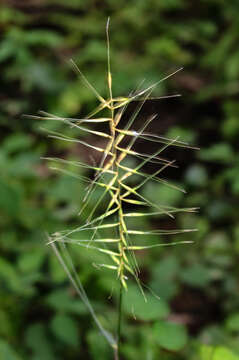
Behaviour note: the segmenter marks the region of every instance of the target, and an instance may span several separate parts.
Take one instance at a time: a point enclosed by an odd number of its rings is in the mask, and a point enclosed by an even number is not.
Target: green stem
[[[121,281],[120,284],[119,294],[118,311],[118,318],[117,335],[117,343],[116,358],[114,359],[119,360],[120,353],[121,347],[121,333],[122,315],[122,311],[123,293],[123,286]]]

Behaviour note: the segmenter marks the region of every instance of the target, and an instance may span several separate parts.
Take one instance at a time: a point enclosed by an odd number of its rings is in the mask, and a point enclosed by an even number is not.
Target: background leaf
[[[154,329],[154,336],[157,343],[159,345],[168,350],[174,351],[178,351],[182,349],[186,344],[188,339],[187,337],[187,333],[185,329],[182,325],[174,323],[164,321],[160,321],[155,324]]]
[[[51,325],[51,329],[54,334],[61,340],[67,344],[67,345],[76,346],[79,344],[79,339],[77,322],[71,317],[67,315],[61,314],[57,314],[52,320]]]

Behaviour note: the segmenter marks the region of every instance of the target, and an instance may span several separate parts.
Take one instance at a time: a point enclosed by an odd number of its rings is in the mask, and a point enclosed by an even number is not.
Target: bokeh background
[[[160,114],[151,129],[154,133],[172,137],[178,136],[183,140],[200,147],[202,151],[172,150],[167,154],[178,161],[180,168],[165,172],[164,176],[187,190],[186,195],[161,186],[146,186],[142,192],[149,197],[179,207],[200,207],[198,214],[182,214],[177,216],[176,223],[179,228],[199,228],[197,233],[171,237],[171,241],[194,240],[193,244],[144,252],[138,255],[142,279],[162,300],[157,300],[149,293],[148,305],[142,301],[142,296],[133,289],[131,293],[135,306],[135,315],[125,300],[123,334],[125,359],[206,360],[239,360],[239,282],[238,277],[239,231],[238,215],[239,173],[238,150],[239,124],[238,116],[239,70],[239,1],[207,0],[194,1],[184,0],[116,0],[6,0],[1,2],[0,15],[1,42],[0,47],[1,80],[0,97],[1,144],[0,151],[0,238],[0,360],[112,359],[111,351],[96,329],[86,309],[76,295],[53,253],[45,244],[45,231],[52,232],[77,224],[82,220],[77,217],[85,187],[77,180],[68,176],[54,174],[39,157],[53,155],[68,159],[86,158],[89,154],[81,147],[48,138],[41,130],[42,122],[22,117],[22,114],[35,114],[41,110],[68,117],[83,117],[98,104],[94,96],[77,77],[69,63],[72,57],[84,73],[102,95],[106,96],[106,55],[105,28],[107,17],[111,16],[111,51],[114,94],[126,95],[143,81],[146,86],[183,66],[183,70],[157,88],[156,95],[180,93],[182,98],[146,102],[143,115]],[[91,263],[103,262],[100,256],[84,249],[76,249],[74,255],[80,277],[97,313],[106,328],[115,329],[117,288],[109,298],[115,280],[110,271],[97,270]],[[65,130],[61,124],[43,124],[51,130]],[[151,227],[151,223],[145,221],[145,227]],[[165,228],[171,225],[164,219]]]

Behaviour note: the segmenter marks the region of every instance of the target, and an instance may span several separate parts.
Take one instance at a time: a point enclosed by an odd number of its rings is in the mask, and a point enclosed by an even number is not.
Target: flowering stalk
[[[141,218],[163,214],[172,218],[176,212],[194,212],[197,208],[185,208],[181,209],[152,202],[143,196],[139,190],[148,182],[156,182],[184,192],[184,190],[160,178],[160,173],[168,167],[175,167],[174,161],[170,161],[161,157],[161,153],[170,146],[193,148],[188,144],[177,139],[169,139],[146,131],[147,126],[157,117],[153,114],[145,120],[140,129],[136,130],[131,128],[146,101],[151,99],[151,93],[159,83],[176,74],[180,69],[172,73],[145,89],[124,97],[114,97],[112,90],[112,79],[110,61],[109,20],[106,25],[108,69],[107,79],[109,98],[105,100],[88,81],[72,59],[72,65],[88,88],[92,91],[99,101],[99,106],[84,119],[75,119],[62,117],[43,112],[33,118],[39,119],[62,122],[77,132],[83,131],[107,141],[105,148],[80,140],[78,136],[72,137],[57,132],[49,131],[49,137],[61,140],[80,144],[85,146],[93,152],[103,154],[98,165],[85,163],[81,161],[72,161],[56,158],[46,158],[54,164],[54,169],[78,178],[88,183],[86,194],[80,215],[87,209],[91,198],[97,188],[102,188],[101,194],[88,214],[86,223],[70,230],[61,231],[50,235],[48,242],[52,247],[75,289],[87,307],[100,331],[115,351],[115,359],[119,359],[121,339],[121,330],[123,291],[127,289],[127,281],[129,276],[134,277],[143,295],[135,252],[145,249],[188,243],[191,241],[171,242],[142,245],[131,241],[131,235],[145,238],[149,235],[161,236],[182,233],[195,230],[196,229],[150,230],[140,230],[130,228],[127,223],[128,219],[137,217]],[[108,256],[110,261],[97,266],[114,271],[119,281],[118,323],[116,340],[100,323],[92,307],[75,269],[67,249],[67,245],[77,245],[90,250],[98,251]],[[153,154],[147,154],[134,150],[134,144],[141,139],[145,141],[160,144],[159,148]],[[95,174],[93,179],[80,176],[77,172],[68,171],[67,166],[93,170]],[[126,126],[121,126],[122,118],[129,104],[134,101],[139,103],[136,109],[128,118]],[[109,123],[109,132],[93,130],[93,124]],[[149,163],[156,164],[156,170],[151,174],[145,173],[143,169]],[[130,167],[125,161],[130,157],[141,159],[135,167]],[[77,239],[76,235],[87,230],[91,232],[91,237]],[[99,112],[107,108],[109,113],[109,117],[98,117]],[[136,175],[140,180],[134,187],[129,179]],[[107,196],[109,199],[101,214],[98,213],[99,206],[103,207],[103,202]],[[110,235],[105,237],[100,232],[109,230]],[[169,95],[157,99],[175,97],[179,95]],[[113,230],[117,230],[116,235],[112,236]],[[147,211],[153,207],[154,211]],[[134,207],[132,211],[127,209]],[[135,209],[140,208],[138,212]]]

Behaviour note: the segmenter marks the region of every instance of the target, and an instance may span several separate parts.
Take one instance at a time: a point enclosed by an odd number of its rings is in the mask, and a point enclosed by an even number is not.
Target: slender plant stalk
[[[54,164],[53,169],[72,176],[87,183],[86,193],[81,210],[80,215],[88,208],[86,223],[73,229],[64,230],[48,236],[48,244],[52,246],[53,250],[75,289],[87,307],[98,328],[114,351],[116,360],[120,360],[121,346],[121,331],[123,294],[127,287],[128,275],[135,279],[143,295],[144,294],[139,277],[139,272],[135,252],[146,249],[157,247],[191,243],[191,241],[161,242],[161,237],[166,235],[183,233],[197,230],[195,229],[146,230],[130,229],[126,221],[132,218],[164,215],[174,219],[174,213],[183,212],[195,212],[197,208],[185,208],[181,209],[152,202],[143,196],[140,192],[141,188],[148,182],[155,182],[184,192],[185,191],[158,176],[166,167],[175,167],[174,162],[161,157],[161,153],[170,146],[182,147],[196,149],[188,144],[177,139],[170,139],[146,132],[147,127],[157,116],[153,115],[144,121],[140,129],[134,131],[132,127],[145,102],[151,98],[151,93],[158,84],[176,73],[180,69],[166,76],[147,88],[136,92],[124,97],[114,97],[112,91],[112,80],[110,60],[109,19],[106,28],[108,69],[107,78],[109,98],[105,100],[83,75],[75,63],[71,60],[73,67],[84,83],[94,94],[99,102],[99,106],[84,119],[65,118],[41,111],[39,116],[30,116],[36,119],[59,121],[69,126],[72,132],[82,131],[108,141],[104,148],[100,147],[78,138],[78,134],[72,136],[48,130],[49,137],[82,145],[96,153],[101,153],[102,157],[99,164],[90,164],[79,161],[72,161],[55,158],[45,158]],[[103,327],[95,313],[86,294],[67,248],[74,245],[81,246],[89,251],[94,250],[108,256],[110,263],[97,264],[98,268],[104,268],[115,272],[119,282],[118,311],[118,319],[116,339]],[[135,141],[140,140],[161,144],[158,150],[150,155],[134,150]],[[136,109],[129,117],[125,128],[121,127],[121,119],[131,101],[138,102]],[[140,238],[147,239],[148,235],[160,237],[157,243],[144,245],[140,244]],[[82,175],[77,172],[79,168],[92,170],[96,173],[93,179]],[[91,127],[95,124],[108,123],[109,131],[96,131]],[[157,169],[153,174],[146,174],[142,168],[149,163],[153,163]],[[129,157],[139,159],[139,163],[132,168],[124,162]],[[96,202],[90,206],[90,201],[97,188],[103,189]],[[107,195],[109,199],[106,207],[100,215],[98,209]],[[141,180],[134,186],[127,180],[136,175]],[[108,109],[110,117],[96,117],[103,109]],[[90,239],[89,236],[77,238],[77,234],[87,231],[91,232]],[[131,235],[138,235],[137,244],[132,240]],[[179,95],[162,96],[157,99],[171,98]],[[127,209],[133,206],[142,210],[136,211]],[[109,231],[109,237],[102,232]],[[116,230],[117,236],[111,235]],[[71,171],[73,166],[77,171]]]
[[[118,275],[121,281],[120,282],[119,296],[118,305],[118,317],[117,334],[117,338],[116,359],[119,359],[120,354],[121,336],[122,307],[123,288],[124,274],[124,261],[123,257],[124,253],[124,238],[123,229],[124,225],[123,221],[123,214],[121,200],[121,189],[119,171],[119,165],[116,160],[117,160],[117,151],[116,130],[117,122],[114,116],[114,104],[112,92],[112,79],[110,59],[110,52],[109,29],[109,17],[108,19],[106,27],[107,48],[108,70],[108,86],[110,99],[111,115],[111,125],[112,145],[112,149],[114,160],[112,166],[112,170],[116,171],[117,177],[116,176],[117,183],[117,187],[115,193],[116,198],[119,205],[118,214],[118,219],[119,223],[118,232],[120,241],[119,242],[118,248],[120,256],[120,262],[118,271]]]
[[[117,343],[116,356],[116,360],[119,359],[120,354],[121,350],[121,336],[122,318],[122,312],[123,294],[123,287],[121,282],[120,284],[119,295],[118,312],[118,318],[117,335]]]

